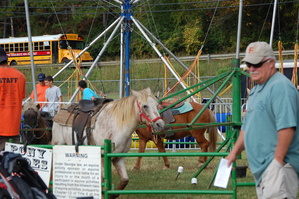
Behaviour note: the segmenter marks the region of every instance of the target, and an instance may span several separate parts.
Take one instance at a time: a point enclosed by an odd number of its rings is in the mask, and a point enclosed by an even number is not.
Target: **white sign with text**
[[[5,151],[8,151],[21,154],[23,158],[27,160],[29,164],[39,175],[48,187],[49,187],[50,178],[51,174],[52,160],[52,149],[48,149],[42,148],[37,147],[27,146],[27,150],[26,154],[24,150],[24,146],[25,145],[6,142],[5,149]]]
[[[101,199],[101,148],[92,146],[79,146],[79,153],[76,153],[74,146],[53,146],[53,193],[57,198],[70,199],[75,199],[81,197],[92,197],[95,199]]]

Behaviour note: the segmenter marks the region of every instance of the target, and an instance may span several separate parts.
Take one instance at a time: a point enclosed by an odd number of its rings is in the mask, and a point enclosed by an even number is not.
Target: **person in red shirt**
[[[11,139],[15,143],[20,143],[19,133],[20,135],[20,129],[22,109],[22,101],[26,95],[26,79],[23,73],[16,69],[9,66],[8,63],[8,58],[5,51],[0,46],[0,128],[0,151],[3,151],[5,147],[5,142],[7,142]]]
[[[44,73],[40,73],[38,76],[38,81],[40,82],[36,85],[37,99],[38,102],[45,102],[46,100],[45,96],[46,92],[46,89],[49,88],[45,83],[44,81],[46,77]],[[34,91],[32,91],[30,97],[33,102],[34,102]],[[42,103],[40,103],[40,107],[42,107]]]

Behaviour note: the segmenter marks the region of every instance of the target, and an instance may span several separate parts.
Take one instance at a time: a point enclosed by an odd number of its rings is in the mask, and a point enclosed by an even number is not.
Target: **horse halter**
[[[139,114],[139,118],[140,122],[142,122],[142,118],[144,118],[147,122],[148,120],[148,125],[147,123],[145,124],[148,128],[149,131],[152,132],[152,124],[158,120],[163,118],[161,116],[156,118],[152,120],[147,116],[146,115],[141,109],[141,108],[137,100],[136,101],[136,102]]]

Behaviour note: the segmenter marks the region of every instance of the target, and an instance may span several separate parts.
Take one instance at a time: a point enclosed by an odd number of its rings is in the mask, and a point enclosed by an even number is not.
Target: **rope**
[[[202,52],[202,50],[199,50],[197,55],[195,59],[189,68],[181,78],[180,76],[180,80],[170,89],[165,93],[163,97],[167,96],[179,83],[183,82],[186,85],[184,86],[188,86],[184,80],[191,72],[194,68],[196,66],[196,62],[197,63]]]
[[[298,81],[297,68],[298,52],[298,43],[296,43],[294,47],[294,66],[292,76],[292,82],[295,86],[296,88],[298,85]]]
[[[228,90],[232,88],[232,84],[230,84],[227,88],[222,91],[218,96],[220,97],[225,94]]]
[[[188,70],[185,73],[175,85],[164,94],[164,97],[168,95],[180,82],[184,82],[182,83],[186,84],[185,81],[183,81],[191,72],[195,67],[199,60],[199,56],[201,55],[202,51],[203,48],[207,39],[207,37],[216,14],[216,12],[218,8],[220,0],[218,0],[216,6],[214,10],[213,15],[211,20],[207,31],[205,35],[204,39],[202,43],[203,43],[195,59]],[[165,83],[165,87],[166,89],[166,85]],[[199,69],[198,70],[199,72]]]
[[[205,37],[203,41],[203,43],[200,49],[201,51],[205,43],[209,32],[211,28],[212,23],[216,14],[216,12],[218,8],[220,0],[218,0],[217,3],[217,5],[216,6],[211,20],[207,31]]]
[[[297,24],[296,37],[296,44],[298,41],[298,36],[299,22],[299,9],[298,11]]]
[[[266,21],[270,12],[271,5],[273,4],[273,0],[272,2],[269,6],[268,11],[263,24],[261,31],[259,36],[258,41],[260,41],[261,35],[264,29]]]
[[[196,74],[197,71],[197,76],[198,78],[196,83],[199,84],[200,82],[200,69],[199,58],[198,61],[194,70],[194,74]],[[201,99],[201,92],[198,92],[195,94],[196,98]]]
[[[164,63],[164,92],[165,94],[168,89],[168,72],[167,67]],[[165,59],[168,59],[166,58],[168,57],[164,56]]]
[[[63,85],[73,77],[77,72],[78,71],[75,71],[79,69],[75,69],[73,73],[63,82],[57,87],[61,87]]]
[[[49,0],[50,3],[51,1],[52,9],[54,12],[59,24],[61,30],[64,35],[65,33],[63,29],[60,21],[57,13],[54,6],[53,1]]]
[[[100,90],[96,89],[94,85],[89,81],[83,72],[81,68],[82,58],[80,57],[76,58],[74,51],[73,52],[72,48],[69,43],[67,39],[66,41],[67,45],[67,48],[71,55],[73,60],[74,60],[73,62],[75,66],[75,70],[74,71],[69,78],[68,78],[62,83],[58,86],[60,87],[70,80],[70,79],[74,77],[75,73],[77,76],[77,80],[75,84],[77,85],[78,79],[79,79],[78,77],[81,76],[83,80],[84,79],[87,80],[90,85],[91,85],[93,89],[97,91],[101,96],[106,97]],[[65,35],[65,33],[63,29],[57,13],[54,6],[53,1],[49,0],[50,3],[51,1],[52,9],[54,12],[57,19],[62,33]],[[97,12],[95,12],[91,27],[89,32],[88,37],[89,38],[93,25],[95,18],[95,14],[96,16]],[[99,3],[97,3],[96,11],[98,8]],[[70,90],[72,89],[67,89]]]
[[[282,52],[283,48],[282,43],[281,41],[278,41],[278,48],[279,56],[278,54],[279,60],[279,64],[280,62],[279,67],[279,71],[283,74],[284,74],[283,63]]]
[[[87,46],[91,33],[91,31],[93,27],[93,25],[95,21],[96,16],[98,13],[97,12],[99,4],[99,2],[97,2],[97,4],[93,19],[92,20],[91,27],[90,27],[88,35],[86,40],[86,44]]]
[[[298,76],[297,69],[298,65],[297,67],[298,53],[298,36],[299,20],[299,9],[298,11],[297,23],[296,38],[296,43],[294,47],[294,65],[292,77],[292,82],[297,88],[298,84]]]

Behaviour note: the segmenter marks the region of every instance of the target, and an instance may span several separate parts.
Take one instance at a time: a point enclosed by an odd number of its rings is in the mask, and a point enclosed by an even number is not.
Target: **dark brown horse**
[[[175,140],[183,138],[187,136],[191,136],[195,138],[200,147],[202,152],[208,152],[208,148],[210,152],[211,152],[216,150],[217,132],[217,127],[212,127],[205,129],[187,130],[176,132],[172,135],[164,139]],[[150,140],[154,141],[160,153],[161,152],[166,152],[166,151],[163,145],[162,138],[159,136],[153,137],[153,135],[149,132],[147,128],[139,128],[135,131],[139,137],[139,148],[138,152],[143,153],[146,147],[146,143]],[[176,121],[171,124],[190,123],[198,113],[203,107],[203,105],[194,102],[190,102],[193,108],[193,110],[185,113],[174,116],[175,120]],[[215,123],[216,121],[215,115],[213,113],[210,109],[206,109],[203,113],[197,120],[195,123]],[[140,169],[142,157],[138,157],[135,166],[132,168],[138,170]],[[199,166],[203,165],[207,159],[206,155],[205,157],[202,156],[198,158]],[[164,163],[164,168],[166,169],[170,167],[170,164],[167,157],[163,157]],[[209,135],[209,141],[205,138],[204,133],[207,131]],[[175,126],[177,127],[172,127],[173,130],[181,128],[186,128],[182,127]]]
[[[38,109],[39,109],[39,104],[30,103],[23,105],[23,109],[22,111],[24,119],[24,125],[23,129],[25,129],[26,130],[22,132],[22,141],[25,145],[25,147],[29,144],[48,144],[50,143],[52,138],[52,134],[50,130],[48,130],[50,127],[49,122],[47,122],[45,118],[40,116],[41,115]]]

